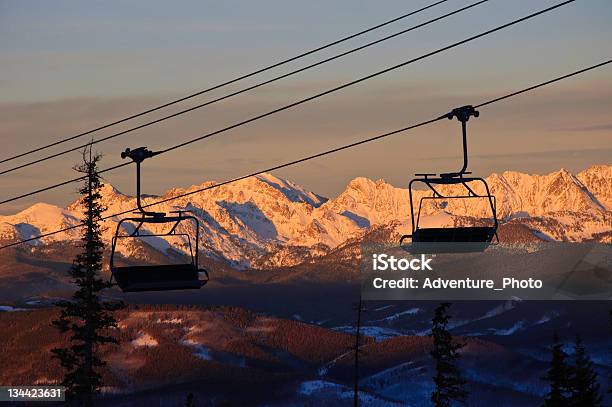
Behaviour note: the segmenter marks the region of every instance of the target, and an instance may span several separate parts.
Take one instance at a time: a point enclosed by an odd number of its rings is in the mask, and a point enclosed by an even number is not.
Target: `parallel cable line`
[[[85,144],[74,147],[4,170],[0,170],[0,175],[6,174],[76,151],[80,150],[90,145],[110,140],[124,135],[153,125],[194,111],[247,92],[319,66],[370,47],[444,19],[490,1],[491,0],[481,0],[474,3],[408,28],[352,49],[284,74],[228,94],[194,106],[162,117],[122,131],[109,135]]]
[[[46,149],[50,148],[93,133],[125,122],[165,108],[184,101],[212,91],[240,81],[294,61],[355,38],[432,8],[450,0],[440,0],[428,5],[366,29],[331,42],[289,58],[256,70],[252,72],[213,86],[211,87],[146,110],[98,127],[52,143],[0,160],[0,164]]]
[[[1,201],[0,200],[0,205],[21,199],[54,189],[63,186],[67,185],[87,179],[87,176],[82,176],[67,180],[45,187],[35,190]],[[100,174],[112,171],[132,164],[132,162],[125,162],[100,170],[98,173]]]
[[[553,83],[558,82],[571,77],[576,76],[581,74],[604,66],[612,63],[612,58],[602,62],[579,70],[572,72],[562,76],[554,78],[545,82],[540,83],[527,88],[522,89],[518,91],[514,92],[486,101],[474,106],[475,108],[479,108],[522,94]]]
[[[552,6],[502,25],[446,46],[407,61],[368,75],[328,90],[297,101],[273,110],[223,128],[167,148],[160,151],[158,155],[175,150],[208,138],[228,131],[300,105],[346,88],[411,64],[456,47],[530,19],[576,1],[577,0],[567,0]],[[22,197],[15,197],[0,201],[0,205],[20,199]],[[65,182],[55,185],[65,185]],[[54,186],[44,189],[49,190]],[[30,193],[25,196],[35,195]]]
[[[144,208],[171,201],[243,180],[247,178],[295,165],[341,151],[408,131],[420,127],[428,125],[446,118],[446,114],[444,114],[416,124],[352,143],[319,153],[280,164],[229,180],[192,191],[163,199],[149,204],[143,205]],[[612,63],[612,58],[600,63],[537,84],[481,103],[473,107],[484,107],[531,91],[587,72],[610,64]],[[75,229],[84,226],[84,224],[79,224],[43,234],[1,246],[0,250]],[[106,216],[101,219],[106,220],[118,216],[130,213],[137,210],[137,207],[129,210]]]

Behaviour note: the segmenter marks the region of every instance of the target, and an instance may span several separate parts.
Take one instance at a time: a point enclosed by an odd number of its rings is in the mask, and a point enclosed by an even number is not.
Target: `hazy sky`
[[[246,1],[57,1],[0,0],[0,158],[59,139],[234,77],[433,2],[429,0],[409,1]],[[145,192],[159,193],[172,186],[188,186],[212,179],[219,181],[431,118],[462,104],[473,104],[610,58],[612,3],[608,0],[579,0],[574,3],[514,27],[282,113],[145,162]],[[602,69],[526,95],[482,109],[480,118],[470,121],[471,170],[481,175],[507,170],[544,173],[564,167],[576,172],[594,163],[612,163],[612,65]],[[558,2],[525,0],[490,0],[487,4],[333,62],[232,99],[96,146],[104,155],[103,167],[122,162],[118,154],[126,147],[148,146],[157,150],[234,123],[423,54]],[[397,186],[405,186],[414,172],[443,172],[460,167],[459,123],[444,122],[278,172],[278,176],[289,178],[325,196],[335,196],[353,177],[383,178]],[[329,50],[170,108],[163,113],[167,114],[297,68],[471,3],[463,0],[450,0],[445,4]],[[2,176],[2,199],[76,176],[71,166],[79,160],[76,152],[40,165]],[[63,205],[76,198],[75,184],[0,207],[0,213],[11,213],[39,200]],[[133,193],[133,167],[108,174],[106,179],[125,193]],[[101,137],[128,127],[122,125],[95,135]],[[1,164],[6,169],[25,160]]]

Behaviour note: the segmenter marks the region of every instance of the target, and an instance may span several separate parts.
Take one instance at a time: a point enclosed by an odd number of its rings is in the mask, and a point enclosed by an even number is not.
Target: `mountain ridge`
[[[408,190],[396,187],[381,179],[375,181],[361,176],[351,180],[338,196],[328,199],[308,190],[293,182],[266,173],[234,183],[187,196],[153,207],[164,212],[180,209],[192,210],[201,223],[201,244],[207,256],[227,261],[236,268],[258,268],[292,266],[311,258],[323,255],[352,239],[358,239],[375,227],[392,225],[397,235],[410,229],[410,210]],[[518,222],[551,239],[558,240],[579,241],[592,239],[609,240],[612,227],[612,165],[594,165],[575,175],[564,169],[543,175],[507,171],[493,174],[486,178],[492,193],[496,196],[498,216],[502,222]],[[38,203],[14,215],[0,216],[0,242],[11,242],[79,224],[81,215],[78,200],[64,208],[44,203]],[[425,221],[449,225],[469,219],[485,219],[491,216],[487,199],[476,199],[469,202],[455,200],[424,207]],[[105,215],[132,210],[135,206],[135,198],[122,193],[110,184],[104,184],[102,202],[107,208]],[[143,203],[147,204],[214,185],[214,180],[186,188],[171,188],[160,196],[143,196]],[[35,245],[78,239],[78,228],[31,243]],[[152,248],[163,252],[171,248],[186,252],[186,241],[180,240]],[[119,219],[115,217],[105,221],[104,239],[109,242]],[[136,249],[128,244],[118,244],[118,251],[129,258]],[[414,201],[425,195],[425,191],[416,190]],[[442,186],[443,193],[450,193],[453,187]],[[160,232],[161,227],[153,225],[150,230]],[[475,187],[477,192],[483,192],[484,188]]]

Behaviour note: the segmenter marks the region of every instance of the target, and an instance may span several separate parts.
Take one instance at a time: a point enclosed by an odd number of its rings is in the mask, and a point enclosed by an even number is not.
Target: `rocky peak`
[[[259,264],[263,255],[271,261],[279,257],[273,255],[276,251],[299,247],[301,255],[280,257],[298,262],[309,250],[321,254],[323,245],[331,250],[351,239],[358,239],[374,227],[400,223],[404,229],[410,218],[409,194],[407,188],[397,188],[380,179],[375,181],[362,177],[351,180],[344,191],[335,198],[328,200],[290,181],[268,174],[261,175],[156,205],[155,210],[167,212],[178,209],[191,209],[201,222],[202,247],[206,251],[245,267]],[[594,166],[575,176],[563,169],[546,175],[533,175],[510,171],[492,175],[487,178],[491,191],[497,198],[498,215],[502,220],[514,218],[547,218],[545,224],[556,225],[548,234],[556,238],[584,239],[610,229],[610,208],[612,189],[612,166]],[[42,202],[12,216],[0,216],[0,237],[11,239],[17,236],[24,238],[80,223],[80,209],[75,201],[65,209]],[[429,221],[443,220],[452,224],[454,218],[487,218],[491,216],[488,201],[483,199],[449,201],[426,210],[425,214]],[[136,206],[135,198],[123,194],[107,183],[102,190],[104,205],[108,208],[105,215],[129,211]],[[184,189],[172,188],[159,197],[144,197],[145,204],[206,188],[216,183],[210,181]],[[44,242],[78,238],[78,229],[69,233],[50,236]],[[114,232],[118,219],[108,219],[104,239],[109,240]],[[417,190],[414,195],[415,202],[429,191]],[[129,257],[131,248],[126,246],[121,248]],[[454,187],[444,186],[451,196]],[[475,189],[482,194],[485,189],[481,186]],[[556,231],[566,228],[561,235]]]

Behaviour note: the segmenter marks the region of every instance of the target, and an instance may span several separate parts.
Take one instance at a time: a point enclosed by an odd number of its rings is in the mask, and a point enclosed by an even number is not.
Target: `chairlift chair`
[[[122,158],[130,158],[136,163],[137,209],[138,217],[129,217],[121,219],[118,224],[112,242],[110,261],[111,281],[118,285],[123,292],[158,291],[192,289],[200,289],[208,280],[208,271],[199,268],[199,220],[188,211],[183,210],[173,211],[168,215],[163,212],[146,211],[141,205],[140,165],[144,160],[158,154],[143,147],[132,150],[127,149],[121,154]],[[118,240],[123,239],[140,239],[148,237],[165,237],[163,236],[184,237],[187,243],[190,261],[178,264],[148,265],[150,264],[119,266],[114,263]],[[169,224],[169,230],[164,233],[151,233],[145,227],[149,224]],[[187,233],[179,232],[178,226],[184,222],[191,222],[195,227],[194,239]],[[128,233],[122,233],[122,225],[130,223],[135,227]]]
[[[412,233],[401,237],[400,242],[401,246],[412,252],[476,252],[485,250],[492,242],[494,238],[498,241],[497,232],[498,225],[495,196],[491,194],[488,184],[483,178],[470,176],[471,172],[467,171],[468,162],[467,141],[467,122],[471,116],[478,117],[480,113],[472,106],[465,106],[454,109],[445,116],[450,120],[456,117],[461,123],[463,140],[463,167],[457,172],[442,173],[438,175],[430,173],[417,173],[415,178],[410,181],[409,188]],[[431,201],[447,201],[453,199],[465,199],[486,198],[491,211],[492,225],[485,226],[423,227],[421,221],[421,213],[424,203]],[[413,201],[413,188],[415,184],[423,184],[433,195],[423,197],[419,200],[418,209]],[[446,196],[442,194],[439,187],[445,185],[460,185],[464,192],[453,196]],[[485,194],[477,194],[469,183],[481,183],[484,187]],[[406,238],[411,238],[411,245],[402,245]]]

